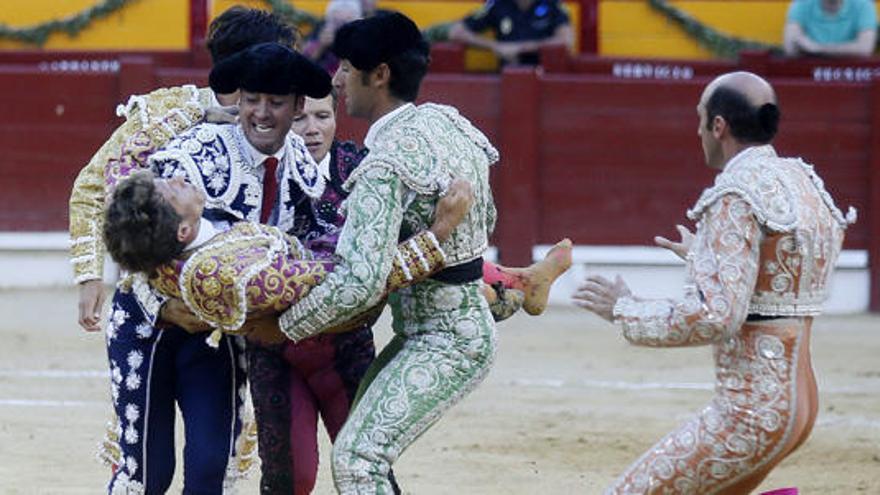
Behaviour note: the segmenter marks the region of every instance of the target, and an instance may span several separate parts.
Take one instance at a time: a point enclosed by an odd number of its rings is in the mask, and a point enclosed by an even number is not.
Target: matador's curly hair
[[[106,210],[103,233],[107,249],[113,259],[124,269],[134,272],[144,272],[151,276],[158,266],[174,259],[182,253],[185,245],[177,239],[177,232],[182,218],[155,188],[152,172],[141,171],[118,183]]]

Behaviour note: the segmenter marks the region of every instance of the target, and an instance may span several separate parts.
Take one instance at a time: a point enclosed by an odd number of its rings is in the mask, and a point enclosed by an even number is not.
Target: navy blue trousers
[[[185,433],[184,460],[184,494],[220,494],[227,479],[227,467],[235,454],[235,440],[241,429],[239,414],[246,385],[244,369],[243,342],[238,338],[223,337],[218,348],[212,348],[205,343],[208,333],[190,334],[180,328],[155,329],[146,320],[132,294],[116,291],[107,337],[111,374],[111,392],[118,423],[120,459],[109,486],[109,492],[125,488],[134,493],[161,494],[168,490],[175,468],[175,436],[176,404],[182,413]]]

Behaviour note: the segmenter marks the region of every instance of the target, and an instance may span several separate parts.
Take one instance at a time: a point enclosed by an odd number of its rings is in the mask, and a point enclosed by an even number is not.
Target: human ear
[[[184,243],[188,243],[189,236],[192,234],[192,227],[187,223],[182,221],[179,225],[177,231],[177,241]]]
[[[390,68],[386,63],[382,63],[373,70],[374,82],[374,86],[386,86],[390,83],[391,73]]]
[[[724,136],[727,130],[728,126],[726,120],[722,117],[717,115],[713,118],[712,125],[712,133],[714,138],[719,139]]]

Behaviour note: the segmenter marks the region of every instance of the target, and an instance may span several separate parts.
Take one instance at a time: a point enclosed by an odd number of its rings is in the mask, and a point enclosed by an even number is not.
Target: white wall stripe
[[[0,369],[0,377],[21,378],[55,378],[59,379],[78,378],[108,378],[110,373],[109,369],[97,370],[31,370],[9,369]]]
[[[27,407],[59,407],[63,408],[72,407],[99,407],[106,408],[110,402],[97,401],[55,400],[23,399],[0,399],[0,406]]]

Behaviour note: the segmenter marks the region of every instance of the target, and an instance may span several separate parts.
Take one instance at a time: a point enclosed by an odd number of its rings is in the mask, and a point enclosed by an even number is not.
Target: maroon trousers
[[[367,326],[347,333],[319,335],[298,343],[289,342],[268,346],[257,345],[249,342],[247,349],[249,377],[258,428],[259,454],[262,462],[260,487],[262,493],[308,495],[314,488],[318,466],[317,420],[320,416],[332,442],[345,421],[360,382],[375,355],[372,332]]]

